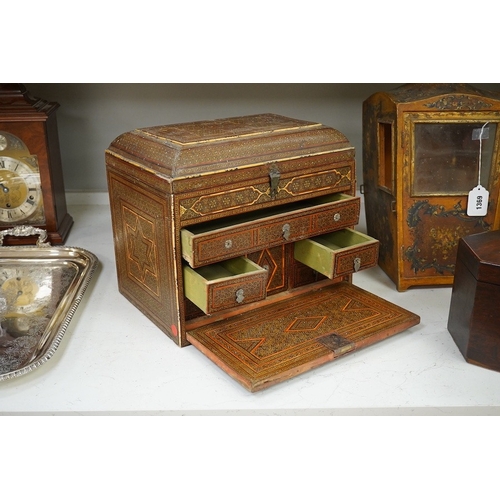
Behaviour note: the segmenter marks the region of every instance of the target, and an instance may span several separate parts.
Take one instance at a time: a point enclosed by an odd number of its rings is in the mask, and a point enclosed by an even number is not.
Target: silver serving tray
[[[28,226],[21,226],[14,229],[0,231],[0,381],[23,375],[35,369],[50,359],[58,347],[98,265],[98,258],[89,251],[80,248],[59,246],[53,247],[46,243],[47,235],[46,231]],[[39,235],[36,246],[2,246],[5,235],[24,236]]]

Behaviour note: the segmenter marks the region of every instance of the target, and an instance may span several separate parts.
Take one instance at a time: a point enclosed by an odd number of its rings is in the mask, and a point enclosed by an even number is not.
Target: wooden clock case
[[[73,219],[67,212],[65,193],[56,116],[55,112],[59,106],[58,102],[50,102],[31,96],[23,84],[0,84],[0,129],[13,134],[23,141],[27,146],[32,154],[37,156],[41,180],[45,218],[45,224],[35,226],[48,231],[48,241],[53,244],[61,244],[65,241],[73,223]],[[6,236],[4,245],[18,244],[23,245],[36,243],[36,238],[21,238],[13,236]]]
[[[318,124],[271,114],[257,115],[139,129],[125,133],[113,141],[105,153],[119,290],[179,346],[193,344],[247,389],[257,391],[401,331],[418,322],[418,317],[352,285],[351,274],[376,264],[379,242],[352,229],[359,219],[359,198],[355,197],[354,149],[340,131]]]
[[[500,223],[499,200],[500,172],[500,94],[484,92],[465,84],[407,84],[388,92],[379,92],[369,97],[363,104],[363,186],[368,234],[380,240],[379,265],[394,282],[400,292],[412,286],[431,285],[449,285],[453,283],[458,242],[461,237],[498,228]],[[483,142],[483,165],[481,183],[489,192],[489,203],[487,216],[467,216],[468,194],[478,183],[478,159],[479,141],[473,139],[473,132],[489,122],[489,139]]]

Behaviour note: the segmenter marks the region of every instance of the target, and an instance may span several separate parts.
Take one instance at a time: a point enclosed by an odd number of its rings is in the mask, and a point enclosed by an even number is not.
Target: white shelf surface
[[[354,284],[419,315],[422,323],[402,333],[258,393],[250,393],[227,375],[193,346],[179,348],[118,292],[109,204],[105,193],[82,194],[68,193],[69,211],[75,221],[66,245],[84,248],[94,253],[100,261],[99,267],[55,355],[43,365],[26,375],[0,382],[0,414],[61,415],[113,414],[154,415],[413,415],[500,415],[500,373],[466,363],[446,328],[452,287],[410,289],[405,292],[397,292],[393,283],[379,267],[354,274]],[[364,231],[364,215],[356,229]]]

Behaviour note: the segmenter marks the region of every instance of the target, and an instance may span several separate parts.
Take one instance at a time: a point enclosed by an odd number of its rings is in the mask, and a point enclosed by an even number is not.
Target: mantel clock
[[[64,242],[74,221],[67,211],[55,112],[59,104],[32,97],[23,84],[0,84],[0,229],[27,225],[46,230],[48,234],[48,240],[53,244],[60,244]],[[8,236],[5,240],[6,245],[29,244],[26,238]]]
[[[368,234],[380,240],[379,265],[395,283],[399,292],[415,285],[452,285],[459,239],[468,235],[499,228],[500,120],[500,94],[481,90],[465,84],[407,84],[388,92],[379,92],[368,98],[363,105],[363,186]]]

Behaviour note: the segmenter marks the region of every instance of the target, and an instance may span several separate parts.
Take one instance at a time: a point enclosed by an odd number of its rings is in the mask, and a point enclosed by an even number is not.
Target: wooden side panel
[[[459,349],[466,358],[470,333],[470,327],[474,303],[474,298],[476,294],[477,281],[464,264],[460,258],[456,265],[456,274],[453,288],[448,320],[448,329]]]
[[[477,291],[475,297],[472,319],[470,326],[471,330],[469,344],[467,352],[467,360],[471,363],[479,365],[493,370],[500,371],[500,315],[498,307],[500,300],[500,286],[491,284],[479,282],[477,287]]]
[[[363,103],[363,187],[367,228],[367,234],[380,241],[379,250],[378,264],[391,279],[397,283],[399,266],[398,259],[399,252],[397,198],[398,184],[398,173],[396,169],[396,163],[395,110],[391,103],[380,94],[376,94]],[[382,169],[385,173],[383,181],[381,173]]]
[[[114,235],[115,251],[119,288],[121,293],[179,345],[186,345],[182,330],[180,317],[179,292],[177,285],[179,270],[176,265],[175,246],[172,234],[172,211],[168,196],[156,194],[139,186],[108,168],[108,182]]]

